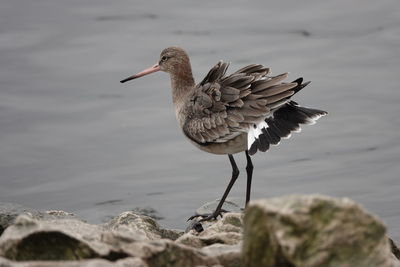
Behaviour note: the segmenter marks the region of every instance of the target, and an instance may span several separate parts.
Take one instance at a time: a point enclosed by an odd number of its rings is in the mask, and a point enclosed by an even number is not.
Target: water
[[[254,156],[253,199],[295,193],[320,193],[340,197],[350,197],[384,220],[392,237],[400,241],[400,190],[399,175],[400,171],[399,112],[400,5],[397,0],[317,1],[258,1],[251,4],[240,1],[168,1],[152,2],[89,0],[54,1],[50,0],[1,0],[0,5],[0,201],[18,203],[40,209],[64,209],[93,222],[101,222],[122,211],[136,209],[155,209],[163,226],[184,229],[186,220],[201,204],[220,197],[228,182],[231,170],[227,157],[208,154],[198,150],[185,139],[177,126],[172,108],[168,76],[162,72],[121,85],[118,81],[155,63],[162,49],[171,45],[180,45],[189,51],[197,82],[220,59],[232,62],[230,72],[248,63],[261,63],[271,67],[274,74],[290,71],[292,80],[301,75],[313,82],[295,98],[299,103],[329,111],[329,116],[321,119],[317,125],[303,128],[302,132],[264,154]],[[244,154],[236,156],[242,175],[231,193],[232,197],[244,201],[245,187]]]

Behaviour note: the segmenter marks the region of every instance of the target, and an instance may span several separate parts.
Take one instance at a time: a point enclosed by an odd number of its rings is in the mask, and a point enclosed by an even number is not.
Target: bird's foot
[[[221,210],[219,211],[214,211],[213,213],[209,214],[196,214],[190,217],[187,221],[191,221],[197,218],[201,217],[202,218],[192,222],[188,229],[192,229],[199,233],[203,231],[204,231],[204,229],[202,223],[203,222],[209,221],[213,221],[217,220],[218,216],[223,217],[223,213],[229,212],[221,208]]]
[[[199,217],[203,217],[201,219],[196,222],[200,222],[209,221],[217,220],[218,216],[223,217],[223,213],[229,212],[221,208],[221,210],[219,211],[214,211],[213,213],[209,214],[196,214],[190,217],[189,217],[187,221],[189,221]]]

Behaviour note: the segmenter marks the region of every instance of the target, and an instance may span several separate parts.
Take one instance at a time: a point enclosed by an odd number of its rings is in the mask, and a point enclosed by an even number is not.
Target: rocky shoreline
[[[152,218],[129,211],[123,213],[103,225],[88,224],[70,213],[62,211],[51,211],[41,212],[10,203],[0,203],[0,266],[61,266],[130,266],[134,267],[183,266],[226,266],[230,267],[255,266],[400,266],[400,253],[395,243],[386,236],[386,228],[380,220],[363,209],[360,205],[346,198],[340,199],[317,195],[294,195],[253,201],[244,213],[226,213],[223,218],[215,222],[203,223],[204,231],[198,232],[194,230],[185,231],[164,229]]]

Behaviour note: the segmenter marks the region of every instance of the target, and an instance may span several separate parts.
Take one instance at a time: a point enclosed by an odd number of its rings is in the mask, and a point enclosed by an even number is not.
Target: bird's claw
[[[222,209],[218,212],[216,211],[210,214],[196,214],[190,217],[189,217],[187,221],[189,221],[199,217],[201,217],[203,218],[197,221],[199,222],[210,221],[217,220],[218,215],[219,216],[223,217],[223,213],[229,212],[223,209]]]

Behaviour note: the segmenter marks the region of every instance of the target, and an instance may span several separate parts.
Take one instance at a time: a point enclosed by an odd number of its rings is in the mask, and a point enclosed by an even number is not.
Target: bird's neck
[[[195,84],[191,69],[190,64],[188,64],[185,66],[180,68],[176,68],[174,72],[170,74],[171,80],[172,93],[173,101],[174,105],[178,105],[184,101],[186,97],[191,91],[194,88]]]

